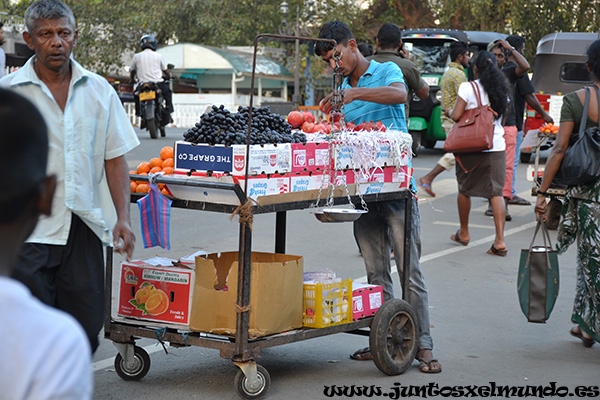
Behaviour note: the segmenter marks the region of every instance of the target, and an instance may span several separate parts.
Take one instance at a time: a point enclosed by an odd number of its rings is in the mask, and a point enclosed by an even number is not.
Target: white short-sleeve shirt
[[[45,305],[35,298],[23,284],[15,280],[0,275],[0,338],[0,399],[23,400],[85,400],[93,398],[93,379],[91,363],[91,348],[82,328],[74,318],[63,312]]]
[[[108,186],[105,170],[105,161],[124,155],[140,143],[116,92],[104,78],[85,69],[71,59],[72,77],[64,113],[48,88],[38,77],[34,69],[35,55],[22,68],[0,79],[0,87],[9,87],[30,100],[36,105],[48,126],[49,146],[48,173],[57,175],[57,186],[53,200],[51,216],[42,216],[36,228],[27,241],[34,243],[66,245],[69,233],[72,213],[80,217],[105,245],[112,241],[112,233],[117,217]]]
[[[476,94],[473,89],[473,88],[469,82],[464,82],[459,86],[458,93],[458,97],[462,98],[466,103],[466,110],[475,108],[478,106]],[[504,136],[504,129],[502,126],[502,115],[499,118],[495,120],[494,127],[494,132],[493,145],[492,149],[485,151],[504,151],[506,147]],[[481,97],[481,104],[486,105],[490,104],[488,96],[479,80],[472,81],[478,86]]]

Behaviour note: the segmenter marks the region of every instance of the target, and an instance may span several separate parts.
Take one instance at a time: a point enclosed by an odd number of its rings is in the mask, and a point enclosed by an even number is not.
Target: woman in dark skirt
[[[504,241],[505,205],[502,191],[505,179],[505,149],[504,130],[501,123],[503,115],[508,105],[509,86],[504,75],[497,67],[497,63],[493,54],[486,51],[480,51],[475,59],[474,72],[476,79],[473,83],[477,86],[480,97],[481,104],[490,106],[495,113],[493,147],[489,150],[481,152],[456,154],[456,173],[458,184],[458,208],[460,224],[459,230],[451,236],[451,240],[466,246],[470,240],[469,228],[468,224],[471,205],[471,197],[483,197],[491,200],[492,208],[494,212],[495,236],[494,242],[487,252],[492,255],[505,256],[507,252],[506,245]],[[466,110],[478,107],[477,95],[469,81],[460,85],[455,106],[447,115],[458,122]]]

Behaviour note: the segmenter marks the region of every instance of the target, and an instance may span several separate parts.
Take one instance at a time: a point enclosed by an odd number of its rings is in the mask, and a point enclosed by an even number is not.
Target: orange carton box
[[[195,273],[193,264],[188,265],[177,262],[178,266],[169,263],[170,259],[162,259],[157,263],[157,259],[143,261],[139,260],[121,263],[121,274],[119,295],[118,312],[119,316],[164,323],[188,326]]]

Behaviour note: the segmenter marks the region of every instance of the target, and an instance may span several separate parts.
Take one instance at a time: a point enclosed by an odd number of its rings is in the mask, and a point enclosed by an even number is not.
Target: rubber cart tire
[[[261,386],[257,389],[249,388],[247,385],[248,382],[246,377],[241,369],[238,371],[234,379],[235,390],[240,397],[244,399],[261,399],[265,396],[269,389],[271,384],[271,379],[269,373],[263,366],[256,364],[257,370],[257,377]]]
[[[134,364],[133,368],[128,368],[123,358],[119,352],[115,358],[114,364],[116,372],[123,380],[130,381],[137,381],[146,376],[150,368],[150,358],[147,352],[142,347],[134,346]]]
[[[378,369],[390,376],[401,374],[411,366],[418,350],[418,328],[417,319],[411,306],[406,301],[399,299],[392,299],[385,302],[375,315],[371,328],[369,344],[373,360]]]
[[[420,131],[411,131],[410,134],[412,137],[412,147],[411,149],[415,158],[418,156],[420,152],[422,143],[422,139],[423,133]]]
[[[561,201],[557,199],[551,199],[547,206],[545,223],[546,227],[550,230],[555,230],[558,228],[560,221],[562,205]]]

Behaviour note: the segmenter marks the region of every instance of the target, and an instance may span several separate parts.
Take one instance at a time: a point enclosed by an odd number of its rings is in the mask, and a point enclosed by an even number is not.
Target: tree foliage
[[[99,73],[108,73],[123,65],[123,51],[136,51],[139,39],[144,33],[153,33],[161,44],[173,42],[190,42],[215,46],[238,45],[252,45],[257,33],[275,33],[285,30],[292,33],[296,20],[296,10],[300,10],[299,19],[302,27],[308,27],[307,0],[286,0],[290,10],[286,25],[282,26],[283,18],[280,12],[280,0],[109,0],[64,0],[74,11],[78,23],[79,39],[74,56],[85,66]],[[532,61],[537,41],[544,35],[556,31],[598,31],[600,27],[600,1],[593,0],[370,0],[367,8],[361,8],[357,0],[341,0],[333,1],[315,0],[315,12],[312,29],[300,33],[316,35],[321,24],[330,20],[337,19],[348,23],[359,41],[373,42],[379,26],[385,22],[393,22],[405,28],[442,27],[456,29],[493,31],[510,34],[515,33],[523,35],[527,39],[526,56]],[[15,4],[8,0],[0,0],[0,7],[21,16],[32,0],[20,0]]]

